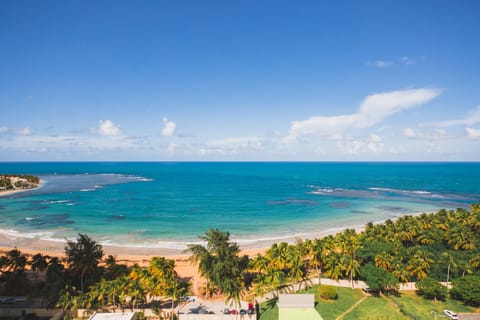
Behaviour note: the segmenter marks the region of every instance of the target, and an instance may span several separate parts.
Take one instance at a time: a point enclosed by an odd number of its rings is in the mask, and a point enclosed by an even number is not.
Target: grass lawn
[[[444,309],[448,309],[457,312],[473,312],[477,311],[474,308],[466,306],[463,304],[455,300],[439,301],[426,300],[421,297],[417,296],[414,291],[405,291],[401,293],[400,297],[392,297],[392,301],[393,300],[402,305],[406,313],[414,315],[419,319],[434,319],[434,315],[433,311],[437,313],[437,315],[441,315]]]
[[[347,320],[354,320],[358,319],[373,320],[384,320],[388,319],[397,320],[406,320],[413,319],[409,317],[402,314],[399,309],[394,302],[384,297],[368,297],[364,301],[357,306],[349,313],[342,319]]]
[[[330,301],[321,299],[318,296],[318,285],[314,285],[311,289],[299,291],[298,293],[315,293],[315,300],[317,302],[315,309],[317,310],[324,320],[334,320],[341,314],[347,310],[359,300],[363,297],[361,290],[357,289],[353,290],[349,288],[336,287],[338,298],[335,300]],[[278,320],[278,307],[275,301],[275,304],[271,303],[268,307],[266,302],[262,304],[262,312],[259,320]]]
[[[278,309],[277,299],[273,299],[273,300],[268,301],[261,304],[260,309],[260,315],[259,319],[262,320],[278,320],[279,316]]]
[[[319,287],[315,286],[310,293],[316,293],[316,301],[318,301],[315,307],[324,320],[333,320],[343,313],[351,307],[358,301],[363,298],[363,294],[360,289],[356,289],[337,287],[335,288],[337,292],[338,298],[335,300],[325,300],[321,299],[317,296],[318,288]]]
[[[400,296],[378,297],[368,297],[344,317],[345,320],[367,319],[376,320],[385,320],[390,319],[394,320],[421,319],[434,319],[434,314],[432,311],[436,312],[438,319],[444,319],[441,317],[443,309],[447,309],[457,312],[479,312],[479,310],[466,306],[459,302],[454,300],[448,300],[444,302],[427,300],[417,296],[414,291],[401,292]],[[317,296],[318,286],[314,286],[312,289],[299,291],[299,293],[315,293],[316,309],[324,320],[333,320],[343,313],[363,297],[362,291],[355,289],[336,287],[338,298],[332,301],[324,301]],[[262,313],[259,320],[278,320],[278,311],[277,300],[268,302],[262,304]],[[403,313],[399,306],[403,309]]]

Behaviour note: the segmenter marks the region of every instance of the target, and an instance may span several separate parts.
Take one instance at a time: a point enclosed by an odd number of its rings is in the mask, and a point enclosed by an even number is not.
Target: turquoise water
[[[232,232],[232,238],[243,244],[252,244],[264,240],[277,240],[309,235],[396,217],[408,213],[429,212],[444,208],[468,207],[469,204],[480,201],[480,163],[231,163],[198,163],[134,162],[90,163],[0,163],[0,173],[21,173],[39,175],[44,183],[41,188],[17,194],[0,197],[0,232],[13,237],[35,237],[54,240],[73,237],[79,232],[86,233],[104,243],[172,248],[182,248],[211,226]]]

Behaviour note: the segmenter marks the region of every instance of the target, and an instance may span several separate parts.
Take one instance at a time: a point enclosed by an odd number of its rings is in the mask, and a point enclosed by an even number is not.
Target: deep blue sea
[[[370,221],[376,222],[410,213],[431,212],[443,208],[467,207],[472,203],[480,201],[480,163],[340,163],[224,162],[90,162],[74,163],[70,162],[34,163],[19,162],[15,163],[0,163],[0,173],[32,174],[40,176],[44,184],[38,189],[0,197],[0,232],[11,237],[25,237],[56,240],[75,237],[78,232],[86,233],[104,244],[173,248],[184,248],[186,243],[197,241],[197,236],[212,227],[230,231],[233,239],[246,246],[263,241],[312,236],[352,226],[361,226]]]

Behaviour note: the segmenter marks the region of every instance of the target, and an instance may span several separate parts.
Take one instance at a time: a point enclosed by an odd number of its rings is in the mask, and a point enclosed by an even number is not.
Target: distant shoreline
[[[3,197],[8,196],[14,194],[25,192],[38,189],[40,186],[39,184],[37,187],[22,189],[5,190],[1,190],[0,193],[0,197]]]
[[[10,174],[0,173],[0,180],[2,188],[0,190],[0,197],[37,189],[42,185],[42,180],[38,176],[19,174]]]

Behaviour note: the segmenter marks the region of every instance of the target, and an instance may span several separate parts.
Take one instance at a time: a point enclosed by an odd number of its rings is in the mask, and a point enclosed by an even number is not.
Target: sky
[[[480,1],[280,1],[52,1],[1,0],[0,5],[0,161],[480,161]]]

